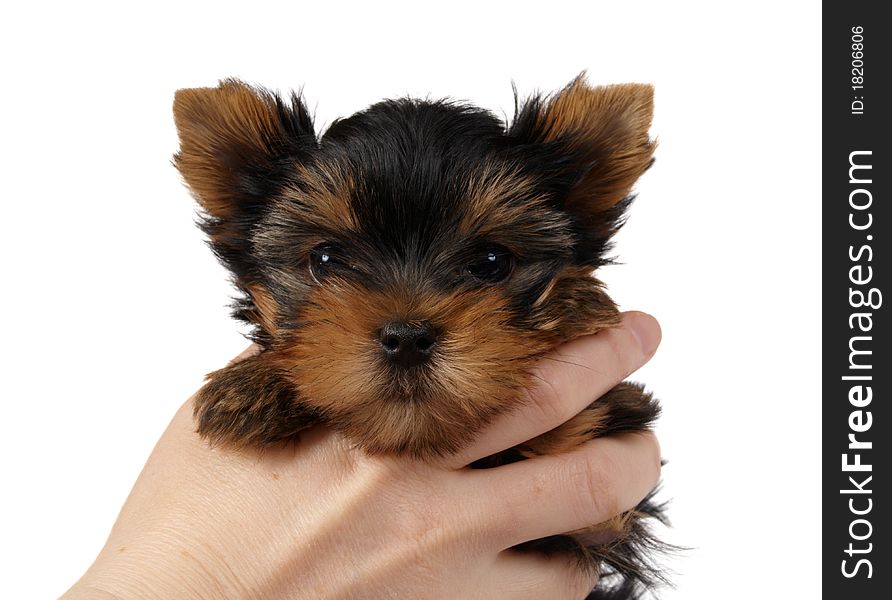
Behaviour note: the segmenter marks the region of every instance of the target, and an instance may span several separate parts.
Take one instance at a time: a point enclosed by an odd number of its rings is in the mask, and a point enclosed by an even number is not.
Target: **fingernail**
[[[631,314],[630,327],[640,346],[642,353],[648,357],[654,353],[659,345],[661,338],[661,329],[656,319],[648,314],[639,312]]]

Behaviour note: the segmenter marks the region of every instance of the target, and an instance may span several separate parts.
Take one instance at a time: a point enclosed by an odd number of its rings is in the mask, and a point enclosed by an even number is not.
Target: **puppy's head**
[[[256,326],[256,338],[290,380],[301,400],[370,451],[425,455],[455,451],[494,416],[518,402],[532,362],[561,341],[615,324],[618,312],[591,272],[606,262],[605,253],[629,203],[631,186],[651,163],[654,146],[647,133],[652,116],[652,89],[645,85],[588,86],[580,77],[552,97],[527,99],[507,126],[487,111],[455,102],[402,99],[382,102],[334,124],[318,139],[304,103],[294,94],[289,100],[231,79],[214,88],[180,90],[173,107],[182,145],[174,161],[204,210],[203,226],[216,253],[232,272],[242,293],[236,315]]]

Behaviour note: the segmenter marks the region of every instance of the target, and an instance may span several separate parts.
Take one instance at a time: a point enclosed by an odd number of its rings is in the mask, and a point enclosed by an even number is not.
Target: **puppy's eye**
[[[483,250],[473,261],[466,266],[466,272],[478,280],[489,283],[501,281],[509,275],[513,267],[514,261],[512,254],[505,248],[501,246],[493,246]]]
[[[309,260],[309,266],[312,276],[318,281],[327,275],[333,270],[341,268],[348,268],[341,258],[338,250],[335,246],[328,244],[322,244],[313,249],[310,253]]]

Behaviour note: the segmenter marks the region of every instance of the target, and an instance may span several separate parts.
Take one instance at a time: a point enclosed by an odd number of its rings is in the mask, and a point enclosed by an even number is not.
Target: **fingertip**
[[[654,480],[655,482],[659,480],[664,462],[662,458],[661,446],[657,437],[652,431],[645,431],[640,434],[645,437],[650,447],[650,464],[654,471]]]
[[[626,457],[632,460],[631,466],[627,466],[632,472],[637,474],[633,488],[635,492],[629,497],[636,504],[658,485],[662,474],[662,462],[660,445],[656,435],[651,431],[638,431],[599,438],[608,441],[613,439],[623,444]]]
[[[624,320],[638,342],[640,350],[645,357],[650,358],[656,351],[660,344],[662,337],[662,332],[659,322],[651,315],[647,313],[638,311],[632,311],[624,314]]]

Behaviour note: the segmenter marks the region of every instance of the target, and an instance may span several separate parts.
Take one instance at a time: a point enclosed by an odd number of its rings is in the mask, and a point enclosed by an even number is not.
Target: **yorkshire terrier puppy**
[[[593,272],[610,261],[611,238],[623,222],[634,182],[650,166],[655,146],[648,133],[652,117],[652,87],[636,84],[591,87],[580,77],[552,96],[534,96],[519,105],[510,124],[468,103],[409,99],[387,100],[333,124],[319,137],[303,100],[293,92],[288,99],[230,78],[215,87],[177,91],[173,110],[181,144],[173,160],[202,208],[202,227],[214,252],[231,271],[240,294],[234,316],[252,325],[262,353],[210,374],[194,403],[198,432],[210,440],[239,447],[261,447],[292,439],[314,423],[327,423],[369,452],[408,454],[422,459],[454,452],[499,414],[517,407],[537,359],[563,342],[617,325],[619,311]],[[647,558],[659,544],[646,529],[647,516],[661,518],[661,508],[648,498],[634,511],[592,529],[528,542],[523,550],[574,553],[584,567],[599,569],[601,582],[589,598],[637,598],[659,577]],[[639,385],[623,382],[567,423],[550,432],[474,465],[481,469],[534,456],[568,451],[597,436],[648,429],[658,414],[657,404]]]

